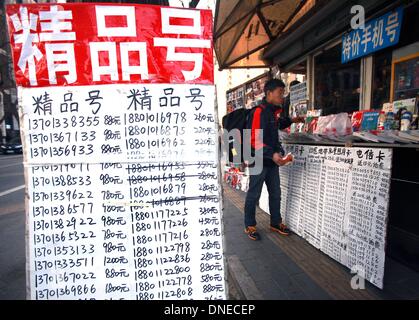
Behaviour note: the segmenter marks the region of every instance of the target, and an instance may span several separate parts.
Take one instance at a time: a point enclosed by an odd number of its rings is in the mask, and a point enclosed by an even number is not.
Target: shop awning
[[[235,68],[245,68],[266,67],[268,63],[262,60],[262,54],[265,47],[282,34],[287,31],[300,19],[304,16],[316,6],[316,0],[217,0],[214,28],[214,47],[219,65],[220,69]]]

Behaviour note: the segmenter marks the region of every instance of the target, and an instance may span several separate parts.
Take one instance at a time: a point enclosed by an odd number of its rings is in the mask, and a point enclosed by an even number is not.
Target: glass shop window
[[[322,115],[328,115],[343,112],[351,113],[360,109],[359,101],[360,99],[360,59],[343,64],[341,61],[341,44],[323,52],[315,57],[314,65],[315,105],[315,109],[322,109]]]
[[[416,52],[415,54],[394,62],[395,67],[394,70],[394,100],[400,100],[419,97],[419,52]],[[419,48],[419,42],[417,47],[415,48]]]
[[[379,52],[374,56],[373,76],[372,83],[372,92],[371,109],[381,109],[384,103],[390,102],[391,78],[392,56],[392,49]]]

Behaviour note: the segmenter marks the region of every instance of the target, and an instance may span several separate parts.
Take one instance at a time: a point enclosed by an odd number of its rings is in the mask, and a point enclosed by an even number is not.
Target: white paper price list
[[[216,133],[212,105],[206,96],[209,90],[206,86],[181,88],[158,85],[147,89],[110,88],[69,90],[63,98],[60,89],[48,88],[48,97],[40,95],[45,89],[31,89],[32,96],[23,97],[26,150],[28,194],[28,217],[31,299],[225,299],[223,256],[219,197],[218,172],[216,162]],[[119,111],[114,102],[118,94],[123,102]],[[141,99],[148,94],[151,100]],[[44,99],[48,104],[39,105]],[[83,94],[91,99],[82,99]]]
[[[303,237],[310,243],[336,260],[358,272],[362,272],[369,281],[382,289],[383,284],[385,251],[386,228],[391,170],[392,153],[390,149],[355,148],[294,145],[286,145],[287,152],[291,152],[296,156],[293,165],[280,168],[282,196],[282,211],[290,228]],[[267,207],[267,203],[262,203],[263,208]]]

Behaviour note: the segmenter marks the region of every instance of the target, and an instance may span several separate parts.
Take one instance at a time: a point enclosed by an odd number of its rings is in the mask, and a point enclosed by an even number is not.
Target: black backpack
[[[235,129],[239,130],[237,131],[238,135],[233,134],[233,135],[229,137],[228,151],[229,157],[229,163],[240,164],[244,162],[243,157],[243,130],[248,128],[247,122],[249,118],[252,111],[258,107],[255,107],[251,109],[240,108],[226,115],[222,119],[222,126],[226,131],[231,132],[231,130]],[[241,161],[237,163],[234,162],[234,156],[238,155],[238,151],[234,147],[237,138],[241,146],[240,159]]]

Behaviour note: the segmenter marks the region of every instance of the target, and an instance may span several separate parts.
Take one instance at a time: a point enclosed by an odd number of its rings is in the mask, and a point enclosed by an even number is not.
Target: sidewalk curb
[[[256,286],[254,281],[241,262],[238,256],[233,255],[228,257],[227,258],[228,270],[231,281],[238,293],[240,300],[263,300],[263,296]]]

